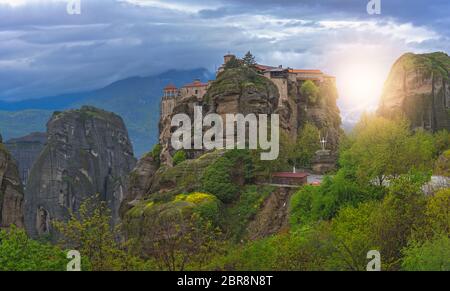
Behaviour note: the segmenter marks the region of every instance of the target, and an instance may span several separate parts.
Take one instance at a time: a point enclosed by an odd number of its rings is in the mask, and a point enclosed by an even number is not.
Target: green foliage
[[[379,201],[371,201],[358,205],[357,207],[351,206],[343,208],[332,222],[332,227],[334,251],[330,259],[330,265],[332,269],[339,270],[364,270],[367,264],[366,255],[369,250],[378,250],[377,240],[374,238],[375,230],[374,221],[376,221],[380,206]]]
[[[221,207],[220,202],[214,195],[203,193],[197,192],[193,192],[195,193],[177,195],[174,200],[174,202],[181,201],[185,201],[193,204],[193,212],[198,214],[200,218],[211,222],[216,226],[219,222],[219,217],[221,213]]]
[[[255,65],[256,65],[255,57],[252,55],[250,51],[248,51],[245,55],[243,59],[242,60],[243,64],[249,67],[251,67]]]
[[[448,234],[450,233],[450,188],[446,188],[439,191],[432,196],[428,199],[426,212],[428,225],[431,234],[441,233]]]
[[[238,68],[242,66],[242,61],[237,58],[234,56],[225,64],[224,68],[225,70],[230,69]]]
[[[242,245],[229,247],[225,255],[216,257],[208,267],[209,269],[218,270],[232,270],[243,271],[247,270],[258,271],[263,271],[274,270],[278,271],[289,270],[326,270],[326,259],[330,253],[329,234],[326,224],[322,224],[313,229],[306,228],[294,233],[281,234],[255,241],[251,241]]]
[[[242,185],[253,177],[252,165],[252,161],[248,151],[244,150],[233,150],[225,152],[225,154],[207,168],[202,177],[202,191],[213,194],[223,202],[228,203],[234,200],[237,196]]]
[[[434,141],[436,150],[436,154],[438,155],[449,149],[450,149],[450,133],[446,130],[444,129],[439,131],[434,134]]]
[[[361,120],[352,134],[351,146],[346,150],[341,153],[340,161],[340,165],[356,175],[360,181],[368,182],[376,180],[380,186],[387,178],[394,179],[400,175],[405,174],[412,170],[417,170],[426,172],[431,170],[433,162],[432,158],[435,150],[431,135],[421,131],[413,135],[409,132],[409,124],[405,119],[391,120],[380,117],[365,115]]]
[[[319,141],[319,129],[314,125],[308,122],[307,122],[299,132],[299,133],[295,150],[295,159],[297,164],[303,167],[310,167],[313,158],[316,151],[320,149],[318,139]]]
[[[360,184],[353,180],[344,170],[340,170],[335,176],[326,176],[320,186],[304,186],[292,196],[291,201],[290,221],[292,226],[302,225],[324,219],[328,220],[335,216],[340,209],[348,205],[355,206],[361,202],[379,199],[383,197],[384,193],[384,189],[370,184]]]
[[[80,251],[82,258],[82,270],[105,271],[134,270],[139,270],[146,269],[146,264],[142,261],[127,251],[127,246],[130,242],[119,243],[115,240],[119,237],[118,229],[112,229],[110,225],[111,219],[110,211],[105,202],[100,202],[97,196],[85,200],[80,206],[78,213],[71,213],[69,221],[66,222],[58,221],[53,222],[55,229],[62,235],[59,244],[68,248]]]
[[[309,102],[312,104],[316,104],[318,100],[320,91],[318,87],[310,80],[306,80],[301,86],[300,89],[300,93],[302,96],[307,98],[308,102]]]
[[[403,251],[402,269],[406,271],[450,271],[450,239],[448,234],[440,234],[431,240],[423,242],[411,241]]]
[[[226,231],[225,235],[235,242],[236,242],[242,239],[246,233],[246,228],[250,220],[257,214],[266,198],[270,195],[275,188],[268,186],[263,186],[249,185],[244,188],[238,200],[227,209],[221,224]]]
[[[160,144],[156,144],[153,148],[149,154],[150,154],[154,161],[156,161],[159,166],[160,163],[160,155],[162,150],[162,146]]]
[[[443,176],[450,177],[450,149],[446,151],[440,156],[439,157],[436,162],[435,167],[434,173],[437,175],[441,175]]]
[[[184,150],[180,150],[176,152],[173,158],[173,163],[174,165],[178,165],[179,164],[187,159],[186,152]]]
[[[60,249],[49,244],[36,241],[28,238],[24,230],[12,226],[9,230],[0,230],[0,271],[64,271],[68,262],[65,253]]]

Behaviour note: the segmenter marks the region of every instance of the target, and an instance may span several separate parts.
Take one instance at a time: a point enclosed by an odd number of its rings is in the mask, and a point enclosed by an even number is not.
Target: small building
[[[272,174],[272,183],[275,184],[288,185],[297,186],[301,186],[307,184],[307,180],[308,174],[303,172],[295,173],[297,172],[278,172]]]
[[[206,93],[208,88],[210,84],[201,82],[198,78],[191,83],[184,85],[180,90],[181,97],[187,97],[196,96],[197,100],[201,101]]]

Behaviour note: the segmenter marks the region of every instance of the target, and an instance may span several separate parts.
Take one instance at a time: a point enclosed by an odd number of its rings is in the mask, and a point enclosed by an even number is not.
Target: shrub
[[[202,191],[213,194],[223,202],[226,203],[232,202],[238,195],[240,188],[239,186],[252,179],[253,175],[251,158],[248,151],[244,150],[232,150],[226,152],[226,153],[206,169],[202,177]]]
[[[174,165],[178,165],[179,164],[187,159],[186,152],[182,150],[180,150],[176,152],[173,158],[173,163]]]
[[[0,271],[64,271],[68,262],[65,253],[60,249],[49,244],[36,241],[29,238],[23,229],[19,229],[13,226],[8,230],[4,230],[0,231]]]

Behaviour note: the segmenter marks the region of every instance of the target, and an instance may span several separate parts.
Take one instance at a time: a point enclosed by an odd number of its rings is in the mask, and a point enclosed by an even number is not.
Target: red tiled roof
[[[304,178],[308,176],[308,174],[303,172],[298,173],[288,172],[279,172],[277,173],[273,173],[272,176],[273,177],[293,178]]]
[[[323,74],[322,71],[318,70],[313,70],[297,69],[290,69],[289,72],[294,73],[301,73],[318,74]]]
[[[276,67],[264,65],[256,64],[255,67],[260,70],[268,70],[275,69]]]
[[[173,84],[169,84],[163,89],[166,90],[175,90],[178,88]]]
[[[199,81],[195,81],[192,83],[190,83],[183,86],[184,88],[199,87],[203,87],[208,86],[208,83],[203,83]]]

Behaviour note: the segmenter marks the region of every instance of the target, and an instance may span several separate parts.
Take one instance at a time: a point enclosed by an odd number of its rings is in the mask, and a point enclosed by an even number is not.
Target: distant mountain
[[[46,97],[15,102],[0,102],[0,131],[5,140],[26,135],[31,132],[40,131],[45,131],[45,127],[53,112],[63,110],[79,108],[84,105],[91,105],[120,115],[124,120],[132,140],[136,156],[140,156],[151,149],[158,139],[159,106],[163,88],[169,83],[173,83],[178,86],[191,82],[195,77],[205,81],[215,78],[214,74],[205,69],[200,68],[191,70],[171,70],[158,75],[146,77],[133,77],[115,82],[101,89],[85,92]]]

